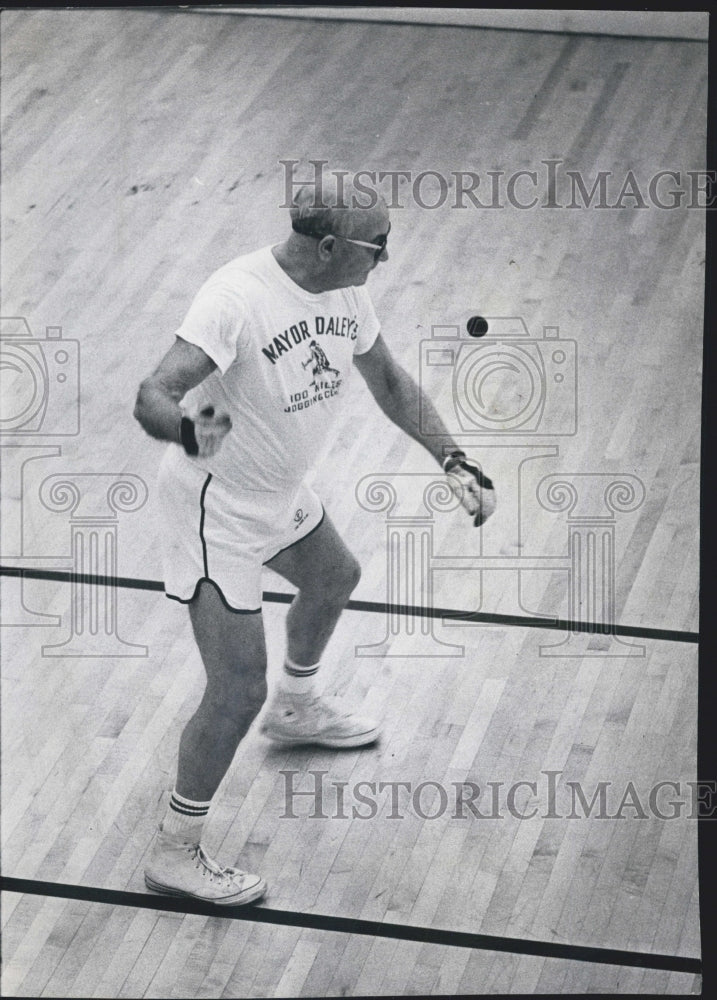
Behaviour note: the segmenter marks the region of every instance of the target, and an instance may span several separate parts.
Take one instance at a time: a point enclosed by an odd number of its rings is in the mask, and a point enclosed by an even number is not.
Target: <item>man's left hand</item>
[[[445,459],[443,466],[452,490],[463,506],[474,519],[474,526],[481,526],[496,510],[496,496],[492,481],[474,464],[468,461],[463,452],[454,452]]]

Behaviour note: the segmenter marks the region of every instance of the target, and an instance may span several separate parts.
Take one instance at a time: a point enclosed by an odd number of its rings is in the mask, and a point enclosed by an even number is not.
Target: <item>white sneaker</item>
[[[231,867],[222,867],[206,855],[200,845],[180,840],[164,832],[160,827],[145,873],[145,882],[148,888],[154,891],[174,896],[186,896],[221,905],[243,905],[257,900],[265,894],[267,887],[263,879]]]
[[[302,696],[279,691],[267,709],[261,727],[261,732],[277,743],[293,746],[304,745],[317,745],[336,749],[361,747],[375,742],[379,735],[379,727],[375,720],[358,716],[341,705],[338,699],[326,699],[316,696]]]

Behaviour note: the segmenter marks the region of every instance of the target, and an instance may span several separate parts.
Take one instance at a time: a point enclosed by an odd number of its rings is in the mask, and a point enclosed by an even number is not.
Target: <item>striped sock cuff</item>
[[[291,677],[303,678],[307,678],[315,675],[319,668],[320,664],[318,663],[308,666],[303,666],[296,664],[287,657],[284,664],[284,672]]]
[[[183,798],[174,791],[171,796],[169,804],[170,810],[189,818],[201,819],[207,816],[211,802],[197,802]]]

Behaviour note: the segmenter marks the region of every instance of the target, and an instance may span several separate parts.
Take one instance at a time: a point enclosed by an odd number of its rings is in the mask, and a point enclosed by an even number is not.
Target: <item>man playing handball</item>
[[[492,485],[455,445],[436,412],[413,379],[394,360],[384,340],[365,283],[371,271],[388,258],[389,215],[382,198],[370,208],[359,207],[356,190],[345,183],[343,202],[327,208],[321,191],[309,185],[300,189],[291,208],[292,231],[284,242],[235,259],[215,272],[199,290],[172,345],[153,374],[141,383],[134,414],[148,435],[170,443],[159,467],[159,496],[164,509],[163,558],[167,596],[186,604],[207,677],[202,701],[180,736],[176,783],[144,873],[147,886],[156,891],[232,905],[253,902],[267,891],[263,878],[216,864],[200,847],[203,826],[213,797],[240,743],[267,697],[261,573],[266,564],[299,590],[287,614],[287,651],[279,688],[266,708],[261,729],[266,736],[287,747],[310,744],[339,749],[367,745],[378,739],[378,725],[319,696],[314,683],[324,649],[359,579],[360,569],[313,491],[303,481],[321,440],[340,414],[351,368],[355,364],[386,417],[431,452],[477,526],[493,512],[496,500]],[[419,401],[422,413],[433,425],[431,437],[422,438],[418,425]]]

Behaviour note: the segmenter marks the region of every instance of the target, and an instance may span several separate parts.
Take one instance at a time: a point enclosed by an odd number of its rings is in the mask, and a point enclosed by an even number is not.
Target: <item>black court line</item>
[[[437,618],[458,622],[516,626],[608,636],[617,636],[685,643],[698,643],[700,637],[698,632],[558,619],[468,611],[446,608],[437,608],[356,600],[350,600],[346,609],[364,612],[402,614],[410,617]],[[0,566],[0,576],[77,583],[161,592],[165,589],[162,581],[75,573],[71,571],[55,571],[6,566]],[[290,604],[294,598],[294,594],[265,591],[262,599],[267,602]]]
[[[189,899],[180,899],[144,893],[112,890],[3,876],[0,880],[0,890],[162,911],[167,911],[245,921],[428,943],[448,946],[546,957],[595,963],[654,969],[675,972],[701,974],[702,964],[700,959],[695,958],[514,938],[319,914],[269,908],[260,905],[237,907],[219,906]]]

